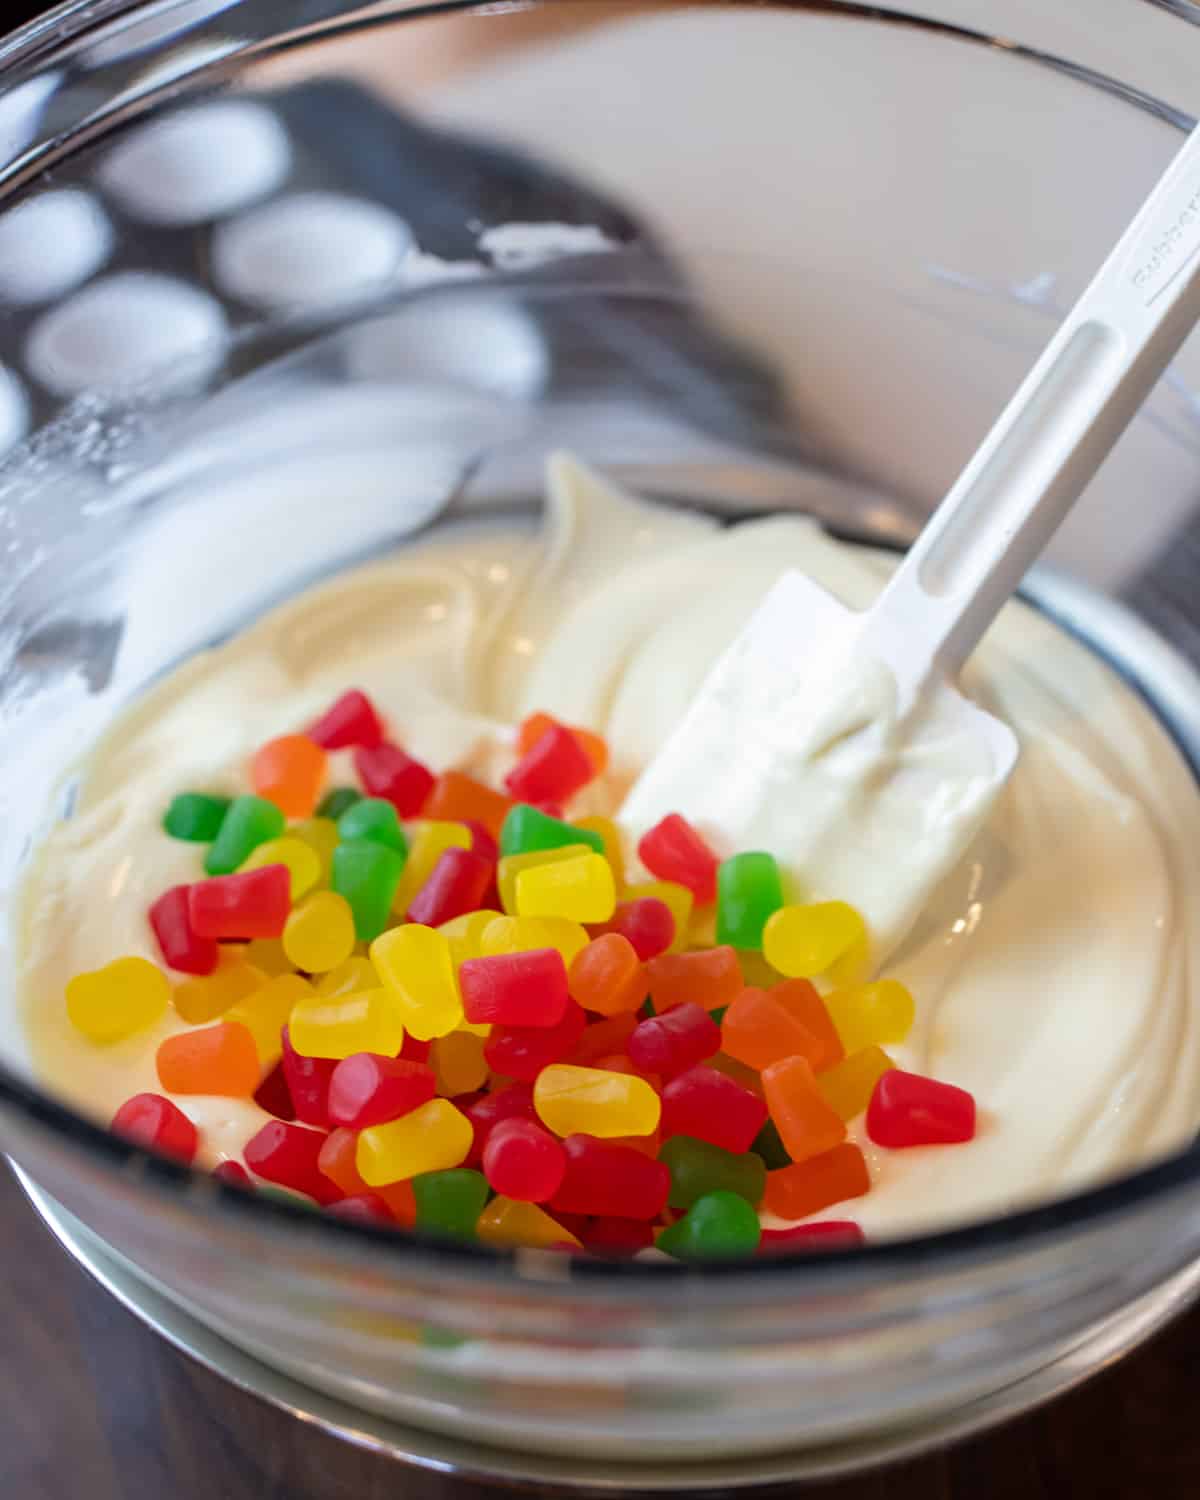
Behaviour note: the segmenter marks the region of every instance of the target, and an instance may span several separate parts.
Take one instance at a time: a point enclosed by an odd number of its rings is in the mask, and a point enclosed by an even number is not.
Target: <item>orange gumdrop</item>
[[[597,776],[602,775],[607,768],[609,757],[607,742],[599,735],[584,728],[563,724],[546,713],[533,713],[521,723],[518,738],[518,752],[522,757],[537,742],[548,729],[556,727],[567,730],[577,741],[590,761]]]
[[[803,1162],[828,1151],[846,1139],[846,1124],[826,1101],[817,1086],[813,1070],[807,1058],[792,1056],[773,1063],[762,1071],[763,1096],[784,1147],[795,1163]]]
[[[722,1050],[725,1054],[759,1071],[784,1058],[792,1056],[803,1056],[815,1067],[824,1058],[825,1046],[770,992],[748,986],[729,1006],[721,1022]]]
[[[637,1023],[636,1013],[625,1012],[588,1025],[568,1061],[578,1066],[595,1066],[595,1060],[612,1053],[622,1052]]]
[[[197,1094],[234,1097],[250,1097],[259,1087],[262,1071],[256,1043],[249,1029],[237,1022],[222,1022],[212,1026],[184,1032],[166,1039],[159,1046],[156,1059],[159,1082],[166,1093]]]
[[[805,1053],[817,1074],[844,1060],[845,1049],[823,1002],[814,985],[807,979],[799,978],[781,982],[769,989],[770,996],[801,1024],[818,1045],[819,1051],[816,1055]]]
[[[351,1197],[369,1193],[381,1198],[398,1225],[412,1228],[416,1219],[415,1196],[410,1182],[404,1181],[378,1187],[370,1187],[359,1175],[356,1165],[357,1132],[344,1127],[340,1127],[331,1132],[322,1145],[318,1158],[318,1169],[347,1195]]]
[[[769,1212],[789,1220],[801,1219],[846,1200],[867,1194],[871,1185],[864,1154],[854,1144],[844,1143],[801,1163],[768,1172],[763,1205]]]
[[[327,756],[325,750],[304,735],[288,735],[269,741],[254,754],[251,768],[252,782],[256,793],[274,803],[290,818],[303,819],[311,816],[319,798],[326,774]]]
[[[628,940],[620,934],[610,933],[596,938],[577,953],[570,967],[568,981],[570,994],[584,1010],[608,1016],[637,1011],[648,995],[647,977],[635,950]]]
[[[422,817],[432,821],[461,822],[475,821],[483,825],[497,839],[506,815],[513,805],[512,799],[492,789],[481,782],[462,772],[448,771],[439,776],[422,810]]]
[[[645,967],[656,1012],[660,1013],[686,1002],[694,1002],[709,1010],[719,1009],[732,1003],[742,991],[744,982],[736,951],[728,945],[679,953],[664,953],[648,961]]]

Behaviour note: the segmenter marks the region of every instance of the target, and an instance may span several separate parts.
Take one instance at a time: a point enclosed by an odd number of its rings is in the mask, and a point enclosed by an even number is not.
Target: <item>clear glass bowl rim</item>
[[[1179,1153],[1108,1182],[998,1218],[859,1247],[710,1264],[598,1260],[564,1256],[560,1284],[653,1297],[665,1277],[701,1279],[736,1302],[740,1292],[767,1292],[785,1277],[791,1290],[827,1288],[843,1274],[921,1274],[933,1263],[996,1260],[1041,1248],[1050,1238],[1083,1232],[1200,1186],[1199,1138]],[[365,1259],[377,1270],[401,1257],[407,1265],[475,1278],[500,1275],[523,1281],[522,1264],[530,1254],[342,1221],[228,1186],[206,1172],[172,1162],[116,1136],[43,1093],[0,1062],[0,1107],[69,1149],[82,1151],[109,1169],[134,1176],[187,1211],[234,1216],[243,1228],[260,1228],[295,1245],[298,1238],[342,1255],[349,1268]],[[1097,89],[1184,132],[1196,120],[1169,103],[1069,59],[958,24],[904,11],[881,10],[867,0],[748,0],[761,9],[840,15],[846,19],[943,36],[970,45],[995,48],[1014,60],[1054,70],[1069,81]],[[185,0],[69,0],[0,41],[0,87],[6,72],[48,69],[95,30],[147,10],[164,17]],[[361,27],[475,12],[497,18],[505,13],[487,0],[395,0],[380,6],[356,0],[301,32],[303,42]],[[1200,12],[1189,0],[1139,0],[1199,26]],[[600,4],[602,0],[522,0],[514,11]],[[229,65],[231,53],[184,76],[190,81]],[[691,8],[726,8],[730,0],[686,0]],[[256,0],[228,0],[217,16]],[[281,50],[288,45],[286,31],[268,49]],[[1200,677],[1181,663],[1200,694]],[[181,78],[171,78],[170,93],[174,95]],[[370,12],[347,20],[350,9]]]

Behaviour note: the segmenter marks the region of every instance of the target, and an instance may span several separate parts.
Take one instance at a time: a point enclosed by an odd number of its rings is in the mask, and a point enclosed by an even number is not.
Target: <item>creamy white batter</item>
[[[127,952],[155,956],[143,912],[166,886],[197,878],[199,851],[161,833],[162,808],[179,789],[246,791],[249,754],[267,738],[305,725],[348,685],[368,691],[411,752],[432,764],[494,776],[511,762],[511,725],[536,708],[600,729],[614,748],[614,768],[579,803],[610,811],[680,718],[708,667],[784,568],[797,566],[855,608],[867,606],[887,572],[886,558],[831,541],[808,521],[785,516],[720,530],[709,520],[639,503],[564,465],[541,533],[467,529],[314,589],[148,693],[88,758],[77,813],[53,832],[28,880],[20,935],[22,1010],[40,1079],[86,1112],[106,1120],[130,1093],[156,1088],[156,1041],[182,1025],[171,1014],[156,1031],[101,1050],[70,1030],[61,997],[68,978]],[[978,1139],[966,1145],[888,1153],[865,1142],[873,1191],[845,1209],[875,1236],[997,1212],[1117,1172],[1182,1143],[1200,1126],[1200,1040],[1196,987],[1200,947],[1200,797],[1179,753],[1139,699],[1108,668],[1030,609],[1009,605],[967,672],[966,690],[1019,733],[1023,757],[986,829],[887,966],[917,997],[917,1028],[895,1060],[973,1090],[981,1108]],[[264,1117],[252,1103],[188,1097],[177,1102],[202,1128],[205,1162],[236,1155]],[[334,756],[333,780],[346,780],[347,767]]]

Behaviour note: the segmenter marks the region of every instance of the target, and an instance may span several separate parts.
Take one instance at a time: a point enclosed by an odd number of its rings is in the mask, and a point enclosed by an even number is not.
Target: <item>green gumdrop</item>
[[[701,1140],[684,1136],[673,1136],[664,1144],[658,1157],[671,1171],[671,1188],[668,1204],[674,1208],[687,1210],[700,1198],[714,1191],[733,1192],[755,1206],[761,1201],[765,1188],[766,1170],[762,1158],[752,1152],[738,1154]]]
[[[259,845],[279,837],[286,828],[286,817],[274,803],[253,795],[244,795],[234,799],[228,807],[215,840],[210,847],[205,860],[205,871],[212,876],[234,873]]]
[[[460,1238],[474,1238],[477,1222],[489,1198],[489,1186],[482,1173],[468,1168],[455,1168],[418,1175],[411,1180],[416,1206],[416,1227],[429,1232]]]
[[[333,854],[331,888],[346,899],[352,909],[357,941],[371,942],[386,929],[391,915],[391,907],[405,864],[404,855],[384,845],[364,840],[339,843]]]
[[[658,1249],[681,1260],[746,1258],[756,1252],[761,1236],[761,1229],[757,1212],[745,1199],[733,1192],[718,1190],[700,1197],[682,1218],[662,1233],[655,1242]]]
[[[722,861],[718,870],[717,943],[745,950],[761,950],[763,929],[769,917],[784,905],[780,873],[774,857],[765,852],[742,852]]]
[[[792,1165],[792,1159],[783,1144],[773,1120],[768,1119],[751,1145],[751,1152],[759,1156],[768,1170],[776,1170]]]
[[[337,822],[346,811],[362,799],[362,794],[354,787],[337,787],[329,791],[321,801],[316,810],[316,816]]]
[[[163,819],[163,827],[170,836],[185,841],[210,843],[217,837],[231,802],[229,798],[197,793],[185,793],[177,796],[171,802]]]
[[[605,850],[602,836],[594,830],[582,829],[562,820],[551,817],[529,804],[516,804],[506,815],[500,834],[500,854],[505,856],[564,847],[575,844],[586,844],[599,854],[604,856]]]
[[[339,838],[344,842],[363,840],[386,846],[407,857],[408,842],[402,829],[395,806],[386,800],[377,798],[360,798],[342,814],[338,821]]]

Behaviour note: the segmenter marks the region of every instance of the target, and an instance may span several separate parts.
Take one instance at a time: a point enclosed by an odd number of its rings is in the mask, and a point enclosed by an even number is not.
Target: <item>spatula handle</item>
[[[873,623],[901,633],[913,652],[927,654],[932,669],[953,677],[1104,460],[1200,317],[1200,126],[1193,133],[939,507],[872,612]]]

